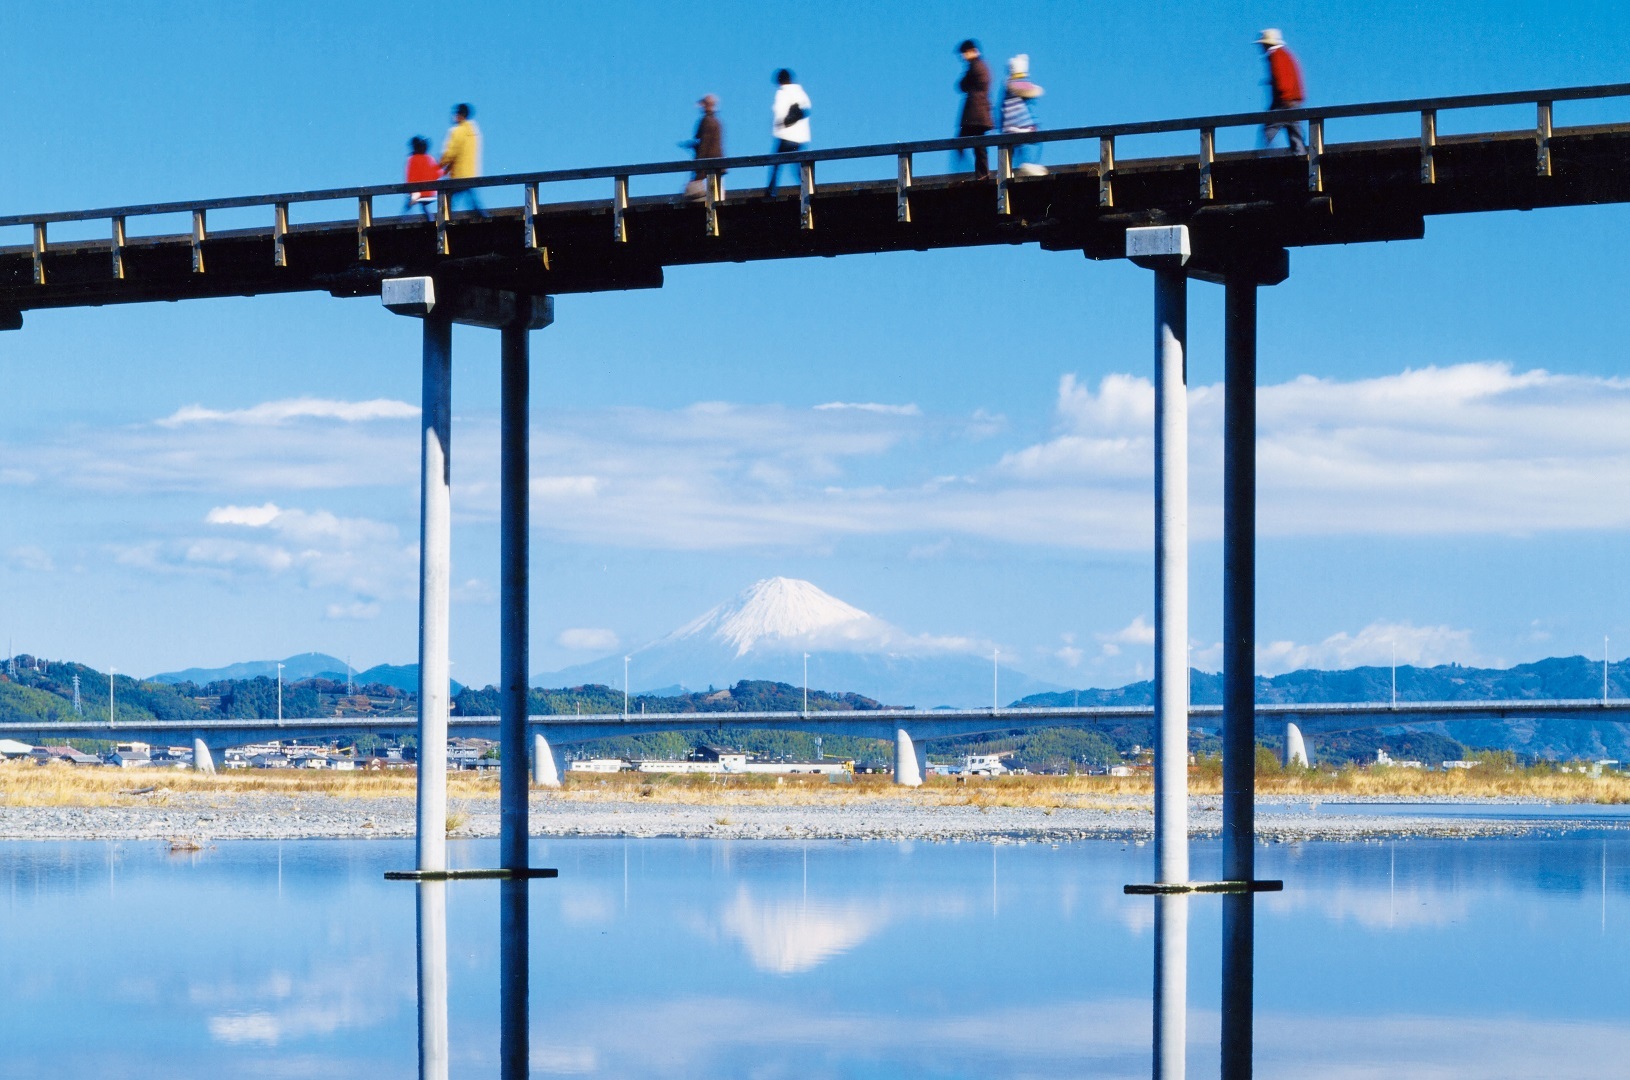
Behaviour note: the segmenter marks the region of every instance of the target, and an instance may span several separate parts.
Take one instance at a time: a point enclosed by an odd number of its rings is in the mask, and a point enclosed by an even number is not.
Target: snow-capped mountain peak
[[[777,577],[759,581],[730,601],[717,606],[669,636],[669,640],[692,639],[705,636],[733,647],[738,657],[758,648],[831,647],[835,645],[885,644],[893,635],[888,624],[830,595],[808,581]]]

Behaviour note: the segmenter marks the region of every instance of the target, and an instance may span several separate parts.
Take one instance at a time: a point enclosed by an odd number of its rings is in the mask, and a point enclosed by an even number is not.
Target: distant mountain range
[[[1454,663],[1424,669],[1407,665],[1397,668],[1397,693],[1399,701],[1598,699],[1603,696],[1603,662],[1575,656],[1546,659],[1505,669],[1468,668]],[[1509,750],[1544,758],[1611,758],[1630,761],[1630,725],[1568,720],[1471,721],[1410,726],[1414,730],[1438,733],[1471,747]],[[1382,702],[1391,700],[1393,675],[1390,667],[1362,667],[1335,671],[1310,669],[1257,679],[1257,701],[1264,703]],[[1153,682],[1143,681],[1118,688],[1043,693],[1025,697],[1019,704],[1041,706],[1092,705],[1150,705],[1153,700]],[[1221,674],[1191,671],[1191,700],[1198,705],[1222,703]],[[1607,695],[1616,699],[1630,696],[1630,660],[1607,665]],[[1338,744],[1374,742],[1374,736],[1336,739]]]
[[[761,581],[667,635],[626,654],[632,693],[669,699],[758,679],[803,687],[806,653],[810,689],[860,695],[889,705],[979,707],[993,702],[992,661],[972,654],[970,641],[910,634],[803,581],[779,577]],[[1506,669],[1401,666],[1397,670],[1397,696],[1404,701],[1445,700],[1594,698],[1602,696],[1602,663],[1578,656],[1543,660]],[[1444,748],[1456,743],[1554,758],[1630,757],[1630,732],[1617,724],[1555,720],[1412,725],[1412,729],[1438,737]],[[1392,669],[1364,667],[1337,671],[1305,670],[1257,680],[1258,700],[1266,703],[1373,702],[1391,699]],[[1003,666],[996,687],[1001,702],[1025,705],[1148,705],[1154,688],[1146,681],[1112,689],[1065,689]],[[533,676],[533,686],[550,689],[600,685],[621,692],[625,662],[621,654]],[[153,682],[205,684],[226,679],[274,678],[277,661],[253,661],[216,668],[193,668],[153,676]],[[346,664],[333,656],[312,651],[284,659],[285,683],[321,676],[343,682]],[[378,683],[416,693],[417,664],[378,665],[353,675],[359,685]],[[1315,745],[1361,757],[1372,743],[1396,743],[1383,732],[1313,738]],[[1221,702],[1221,675],[1192,671],[1191,694],[1196,704]],[[1608,695],[1630,697],[1629,660],[1609,666]],[[1147,742],[1149,732],[1130,724],[1121,736]]]
[[[324,678],[339,682],[347,681],[347,663],[328,654],[309,652],[291,656],[280,662],[273,660],[247,661],[216,668],[193,668],[153,675],[149,681],[167,684],[190,682],[200,686],[223,680],[264,678],[276,678],[278,663],[283,665],[282,679],[287,683],[314,678]],[[358,686],[379,684],[414,693],[418,690],[418,664],[391,665],[381,664],[353,673],[351,677]],[[464,687],[454,679],[451,683],[451,693],[456,694]]]
[[[991,704],[996,693],[1004,700],[1061,688],[1004,666],[994,687],[992,660],[972,654],[972,642],[910,634],[801,580],[779,577],[759,582],[660,639],[627,653],[630,690],[637,693],[691,691],[730,686],[743,679],[769,680],[802,686],[806,653],[810,685],[856,693],[893,705],[973,707]],[[622,688],[625,662],[621,654],[533,676],[533,686],[552,687],[598,684]]]

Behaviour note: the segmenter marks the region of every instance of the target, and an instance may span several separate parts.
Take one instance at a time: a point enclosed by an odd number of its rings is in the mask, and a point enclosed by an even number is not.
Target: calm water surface
[[[534,844],[534,863],[560,867],[561,878],[532,885],[532,1064],[536,1076],[683,1077],[1147,1077],[1152,901],[1121,894],[1122,883],[1150,879],[1153,848],[1106,842],[1048,845],[565,840]],[[414,886],[381,879],[412,861],[408,842],[226,842],[199,853],[173,856],[163,844],[0,843],[0,1077],[414,1076],[416,1065]],[[1286,879],[1287,892],[1258,901],[1258,1076],[1592,1077],[1630,1074],[1630,835],[1582,832],[1551,838],[1276,845],[1259,849],[1261,875]],[[455,1077],[496,1075],[498,886],[479,882],[449,886],[450,1023]],[[1218,906],[1212,897],[1192,902],[1190,1075],[1216,1075]],[[453,844],[459,865],[491,865],[494,844]],[[1215,873],[1217,845],[1195,844],[1196,876]]]

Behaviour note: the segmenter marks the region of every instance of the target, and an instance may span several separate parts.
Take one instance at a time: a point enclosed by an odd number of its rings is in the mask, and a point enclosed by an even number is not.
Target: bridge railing
[[[23,226],[32,229],[35,281],[43,285],[50,224],[107,221],[113,276],[123,278],[129,219],[181,214],[190,219],[194,272],[205,273],[204,247],[209,238],[208,214],[213,211],[260,209],[269,211],[276,265],[286,265],[290,208],[302,204],[355,201],[359,261],[368,261],[375,198],[435,191],[437,252],[448,254],[447,228],[452,219],[451,196],[462,191],[520,187],[526,246],[539,249],[544,241],[536,222],[541,189],[547,185],[609,180],[613,239],[626,243],[631,178],[702,173],[708,235],[718,235],[717,205],[723,201],[722,175],[727,171],[790,163],[797,167],[801,227],[812,230],[817,164],[865,159],[893,159],[899,221],[909,222],[916,156],[933,153],[994,149],[997,211],[1009,213],[1014,151],[1021,146],[1096,140],[1100,206],[1114,206],[1117,139],[1187,132],[1196,137],[1200,200],[1215,198],[1213,172],[1217,130],[1307,122],[1307,188],[1316,194],[1324,188],[1325,125],[1329,120],[1419,114],[1421,183],[1435,184],[1439,113],[1517,105],[1534,108],[1535,174],[1548,177],[1552,170],[1553,107],[1560,102],[1630,97],[1630,82],[1598,85],[1197,116],[1173,119],[769,154],[525,172],[455,180],[451,178],[212,199],[126,205],[87,210],[0,215],[0,228]]]

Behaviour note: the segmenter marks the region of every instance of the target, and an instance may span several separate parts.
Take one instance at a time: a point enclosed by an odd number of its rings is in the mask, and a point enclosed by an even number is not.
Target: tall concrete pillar
[[[1229,279],[1225,286],[1224,551],[1222,878],[1234,881],[1254,881],[1255,684],[1256,386],[1257,287],[1255,280]],[[1221,1026],[1221,1080],[1251,1080],[1253,1062],[1254,894],[1247,892],[1223,896]]]
[[[217,772],[210,749],[201,737],[194,736],[193,741],[193,770],[213,776]]]
[[[894,776],[896,784],[912,787],[921,786],[926,769],[925,754],[923,748],[915,744],[912,737],[905,728],[897,728],[895,734]]]
[[[559,751],[548,742],[544,735],[535,732],[532,738],[532,781],[535,786],[546,788],[558,788],[562,786],[563,777],[566,771],[566,764],[559,755]]]
[[[1180,267],[1167,264],[1155,270],[1156,373],[1155,384],[1155,698],[1156,727],[1155,788],[1155,852],[1158,883],[1183,883],[1189,879],[1187,794],[1188,790],[1188,444],[1186,382],[1186,276]],[[1154,1076],[1159,1080],[1180,1080],[1185,1074],[1187,897],[1174,895],[1156,897],[1155,952]]]
[[[423,319],[423,356],[421,470],[421,529],[417,815],[417,861],[419,870],[446,870],[446,749],[449,706],[450,514],[451,320],[429,313]]]

